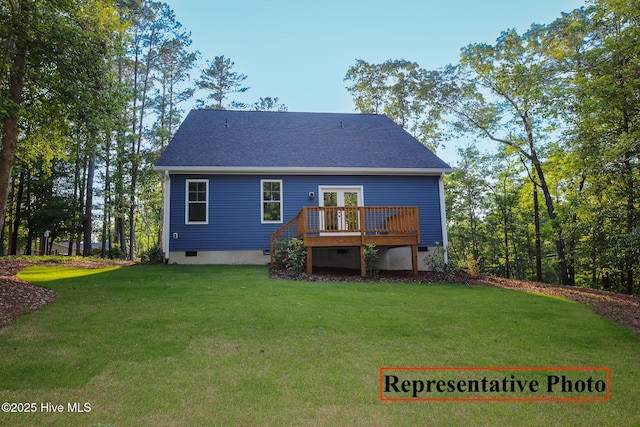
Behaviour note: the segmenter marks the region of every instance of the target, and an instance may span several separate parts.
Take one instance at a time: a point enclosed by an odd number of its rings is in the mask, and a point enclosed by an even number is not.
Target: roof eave
[[[250,167],[186,166],[155,166],[154,170],[160,173],[183,174],[221,174],[244,175],[316,175],[414,175],[430,175],[439,176],[445,174],[453,173],[453,168],[365,168],[361,167],[357,168],[331,167]]]

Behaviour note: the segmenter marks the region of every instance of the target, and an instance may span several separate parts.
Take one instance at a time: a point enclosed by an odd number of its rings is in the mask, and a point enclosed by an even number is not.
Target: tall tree
[[[513,29],[502,33],[495,45],[473,44],[462,49],[461,67],[448,67],[441,73],[432,75],[424,94],[426,99],[444,106],[458,118],[456,126],[504,145],[518,153],[533,165],[533,173],[543,194],[548,217],[553,225],[560,281],[565,286],[573,283],[570,276],[561,221],[557,216],[555,201],[548,184],[544,166],[545,140],[553,134],[555,113],[552,109],[551,94],[557,72],[540,49],[540,28],[534,25],[528,32],[521,36]]]
[[[189,35],[183,31],[172,10],[163,2],[144,2],[135,19],[133,37],[132,59],[129,63],[132,89],[131,128],[128,151],[130,160],[129,175],[129,199],[128,212],[129,234],[129,258],[135,260],[137,251],[136,218],[138,195],[138,183],[142,169],[148,166],[144,163],[145,139],[147,127],[146,122],[149,115],[149,107],[153,100],[152,86],[155,80],[162,79],[162,73],[171,72],[171,66],[177,66],[172,61],[169,65],[162,61],[168,58],[167,49],[184,49],[189,43]],[[173,103],[163,103],[167,98],[160,100],[164,112],[168,114],[162,118],[168,120],[165,125],[171,127],[176,117],[174,110],[181,98],[177,95]],[[174,94],[175,85],[178,81],[178,71],[174,69],[174,74],[171,79],[166,81],[170,93]],[[190,56],[189,61],[193,62],[195,57]],[[184,79],[187,74],[183,74],[179,79]],[[190,64],[184,62],[180,65]],[[186,96],[191,96],[188,91]]]
[[[353,96],[356,109],[365,114],[382,114],[384,108],[387,89],[386,80],[386,76],[382,71],[381,65],[377,64],[371,64],[361,59],[357,59],[355,65],[349,68],[343,80],[353,82],[347,88],[348,92]]]
[[[352,95],[357,108],[363,114],[384,113],[432,150],[436,150],[441,142],[443,136],[438,131],[438,127],[442,121],[441,116],[441,110],[437,104],[426,102],[420,95],[420,88],[425,80],[424,71],[414,62],[403,60],[388,60],[380,64],[370,64],[358,58],[355,65],[350,67],[343,80],[353,82],[347,89]]]
[[[589,48],[578,57],[567,49],[558,51],[557,57],[572,75],[575,89],[572,108],[574,129],[571,147],[575,155],[582,179],[580,190],[585,198],[584,208],[577,217],[586,224],[596,222],[606,230],[606,251],[595,237],[603,237],[599,230],[590,229],[586,225],[581,228],[593,236],[587,240],[591,246],[586,255],[591,260],[594,282],[599,271],[608,287],[620,281],[625,292],[632,293],[634,286],[634,274],[640,266],[640,194],[639,189],[640,175],[640,97],[637,90],[640,85],[640,51],[637,46],[640,35],[640,9],[637,1],[625,2],[610,0],[598,0],[587,11],[587,20],[574,13],[555,23],[556,27],[565,28],[562,47],[570,43],[572,33],[566,30],[570,24],[587,34],[581,38]],[[589,209],[588,204],[600,204],[603,199],[607,200],[600,211]]]
[[[121,30],[118,11],[111,1],[85,0],[34,1],[30,0],[17,0],[0,4],[3,17],[0,31],[2,65],[0,80],[3,95],[0,99],[0,112],[3,124],[2,147],[0,154],[0,227],[4,225],[12,169],[16,158],[16,143],[23,130],[24,119],[27,112],[24,102],[33,100],[24,96],[28,88],[33,93],[47,93],[46,97],[36,98],[46,111],[45,105],[53,106],[62,114],[71,116],[77,122],[83,113],[88,113],[91,109],[95,89],[100,87],[113,35]],[[57,115],[54,120],[64,121],[64,116]]]
[[[472,44],[463,48],[460,64],[435,71],[410,70],[406,61],[387,61],[383,64],[371,64],[358,59],[345,76],[357,109],[366,113],[387,113],[410,129],[406,117],[430,118],[437,127],[446,118],[445,134],[496,142],[504,154],[479,178],[471,165],[478,160],[477,152],[465,151],[453,174],[446,179],[450,229],[450,260],[463,266],[465,252],[484,257],[483,266],[489,273],[558,281],[566,285],[581,284],[633,293],[639,291],[640,249],[640,88],[640,8],[637,1],[593,0],[586,6],[567,13],[548,25],[533,25],[522,35],[511,29],[503,32],[494,44]],[[398,108],[416,99],[414,114]],[[484,205],[476,211],[470,207],[481,200]],[[407,84],[417,75],[418,84]]]
[[[263,98],[261,97],[258,101],[253,104],[252,110],[259,111],[275,111],[284,112],[288,110],[288,107],[284,104],[279,104],[279,97],[267,97]]]
[[[164,149],[179,124],[184,112],[179,105],[192,97],[195,90],[192,86],[182,86],[190,80],[190,73],[193,69],[200,55],[198,51],[193,52],[188,49],[191,44],[190,33],[182,30],[182,26],[179,22],[175,21],[171,30],[171,34],[160,44],[157,55],[156,71],[152,76],[154,84],[154,91],[151,97],[149,104],[157,118],[151,130],[152,144],[160,153]]]
[[[209,92],[204,100],[199,100],[200,104],[212,109],[225,109],[224,102],[230,94],[239,93],[243,93],[251,88],[244,86],[244,82],[248,76],[233,71],[235,64],[231,59],[220,56],[216,56],[213,61],[206,61],[207,67],[202,72],[200,78],[197,82],[198,88]],[[207,100],[213,100],[212,104],[206,105]],[[243,105],[236,104],[233,106],[243,107]]]
[[[487,196],[489,183],[486,172],[489,168],[489,160],[486,156],[482,156],[474,144],[463,149],[457,149],[460,160],[455,166],[453,173],[445,178],[446,188],[446,196],[447,218],[452,227],[450,235],[449,259],[456,265],[464,265],[470,257],[476,262],[483,254],[484,231],[482,227],[482,219],[486,214],[489,201]]]

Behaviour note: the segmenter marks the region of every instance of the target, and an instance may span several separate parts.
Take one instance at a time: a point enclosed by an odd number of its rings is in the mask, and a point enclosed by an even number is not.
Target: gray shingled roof
[[[241,168],[314,168],[423,169],[433,172],[449,172],[452,168],[385,115],[277,112],[265,112],[214,110],[191,110],[157,163],[155,169],[179,171],[180,167],[209,169],[234,167]]]

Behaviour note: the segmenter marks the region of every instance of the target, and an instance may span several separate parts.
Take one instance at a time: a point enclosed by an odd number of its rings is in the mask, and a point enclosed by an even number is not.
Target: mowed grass
[[[36,413],[0,413],[0,425],[118,426],[267,425],[352,425],[371,426],[408,425],[640,425],[640,340],[630,332],[575,302],[501,289],[449,284],[427,285],[388,283],[315,283],[268,279],[266,267],[228,266],[138,266],[99,270],[31,266],[20,274],[21,278],[56,290],[58,301],[0,330],[0,402],[36,403]],[[379,368],[402,367],[434,367],[605,366],[611,368],[611,400],[603,402],[380,402]],[[90,411],[69,413],[68,403],[90,404]],[[65,407],[62,413],[43,410],[48,402]]]

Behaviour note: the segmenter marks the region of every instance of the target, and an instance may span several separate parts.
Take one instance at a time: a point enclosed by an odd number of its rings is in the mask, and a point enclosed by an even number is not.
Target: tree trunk
[[[537,163],[536,167],[539,171],[539,177],[541,181],[541,186],[545,199],[548,215],[555,233],[556,252],[558,257],[558,263],[560,279],[560,283],[569,287],[572,283],[569,274],[565,252],[565,245],[562,233],[562,228],[558,222],[555,212],[552,197],[541,170],[541,169]]]
[[[626,233],[628,237],[633,233],[635,222],[635,206],[633,178],[633,170],[630,160],[624,161],[625,185],[627,194],[626,207]],[[633,278],[634,256],[633,254],[636,248],[628,247],[625,250],[625,292],[630,295],[633,294]],[[626,153],[627,160],[631,157],[631,153]]]
[[[78,213],[86,214],[85,209],[85,194],[86,188],[84,184],[87,182],[87,160],[83,155],[81,158],[80,147],[78,150],[79,165],[82,169],[81,170],[82,175],[78,183],[79,196],[77,202],[78,200]],[[84,252],[80,249],[83,242],[83,235],[79,231],[76,236],[76,249],[75,256],[82,256]],[[82,226],[84,231],[84,220]]]
[[[5,249],[4,245],[5,235],[5,227],[1,227],[3,228],[0,228],[0,256],[5,256]]]
[[[533,192],[534,214],[535,243],[536,274],[536,282],[543,282],[542,267],[542,255],[541,244],[540,225],[539,206],[537,186],[535,182],[533,182]]]
[[[84,247],[83,252],[83,256],[92,256],[92,216],[93,194],[96,154],[96,149],[94,148],[88,163],[87,174],[87,179],[85,211],[85,216],[83,224],[83,243]]]
[[[32,249],[34,232],[33,230],[31,210],[31,203],[30,203],[32,196],[31,177],[31,173],[28,169],[26,173],[27,185],[27,195],[26,197],[27,201],[26,205],[27,223],[27,242],[24,253],[26,255],[32,255]]]
[[[22,95],[24,84],[24,80],[26,65],[26,60],[27,46],[21,43],[17,43],[11,73],[9,84],[9,104],[7,107],[4,119],[2,143],[2,148],[0,152],[0,228],[4,228],[8,197],[10,188],[12,171],[15,161],[15,146],[18,135],[18,123],[19,119],[18,115],[19,107],[22,101]]]
[[[24,190],[24,170],[20,174],[17,193],[15,202],[16,206],[15,214],[13,220],[13,228],[10,233],[9,250],[9,255],[17,255],[18,238],[19,232],[19,228],[21,217],[21,213],[20,204],[21,206]]]
[[[123,181],[124,177],[124,136],[119,134],[117,154],[117,178],[115,182],[115,199],[116,205],[114,229],[115,227],[115,235],[114,237],[117,244],[119,244],[122,251],[126,257],[128,254],[128,246],[126,241],[125,212],[125,202],[124,185]]]
[[[510,257],[509,250],[508,227],[508,219],[506,211],[506,197],[505,200],[505,207],[503,211],[503,236],[505,248],[505,276],[507,279],[511,278],[511,272]]]
[[[543,192],[547,209],[548,215],[555,233],[556,253],[557,252],[560,281],[562,285],[570,286],[572,282],[569,276],[565,251],[565,245],[561,225],[558,223],[552,196],[548,187],[542,167],[534,147],[533,133],[527,117],[526,114],[523,118],[527,132],[530,152],[529,155],[535,169],[540,182],[539,185]]]
[[[105,171],[104,194],[105,201],[103,207],[102,235],[101,240],[101,257],[104,258],[107,256],[107,239],[108,241],[108,247],[109,253],[111,248],[111,235],[110,231],[111,223],[111,192],[110,161],[111,139],[111,133],[109,132],[106,137],[105,146]]]
[[[129,214],[129,220],[130,224],[129,233],[129,259],[133,261],[136,259],[136,237],[135,230],[136,232],[135,223],[135,196],[131,195],[130,199]]]
[[[132,149],[133,161],[131,175],[131,187],[129,214],[130,228],[129,232],[130,238],[129,246],[130,244],[129,259],[133,261],[136,259],[136,254],[135,213],[136,203],[137,181],[139,172],[141,148],[143,133],[147,91],[149,88],[149,80],[153,66],[154,48],[156,40],[156,30],[153,26],[148,41],[148,49],[144,66],[144,78],[141,93],[141,102],[139,115],[139,119],[136,123],[136,118],[137,112],[135,107],[135,103],[137,92],[138,66],[139,62],[138,51],[136,48],[135,61],[134,90],[134,102],[132,128],[133,133],[136,137]]]

